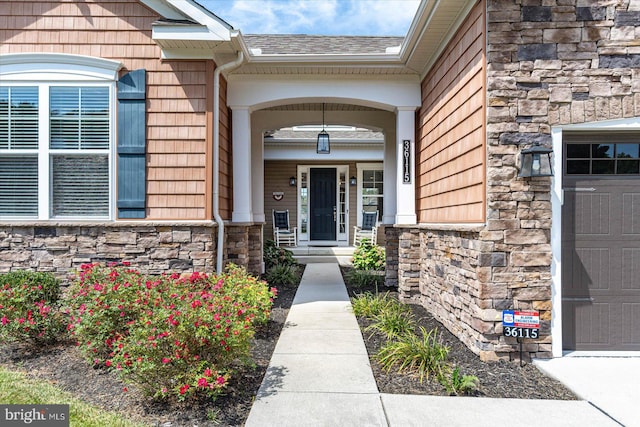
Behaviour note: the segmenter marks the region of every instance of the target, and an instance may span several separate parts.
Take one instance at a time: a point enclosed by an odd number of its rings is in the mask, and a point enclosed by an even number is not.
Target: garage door
[[[565,138],[563,186],[564,190],[562,252],[563,347],[567,350],[640,350],[640,134],[607,134],[603,135],[570,135]]]

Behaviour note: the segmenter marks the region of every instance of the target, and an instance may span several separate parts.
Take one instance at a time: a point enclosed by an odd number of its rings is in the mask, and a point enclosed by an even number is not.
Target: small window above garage
[[[565,150],[565,170],[567,175],[640,175],[640,135],[610,133],[605,135],[584,135],[576,136],[566,143]]]

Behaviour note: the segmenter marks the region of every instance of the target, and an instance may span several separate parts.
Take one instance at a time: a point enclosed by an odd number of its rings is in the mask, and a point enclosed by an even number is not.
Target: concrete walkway
[[[288,426],[469,426],[480,427],[501,424],[532,424],[563,427],[576,426],[616,426],[620,425],[586,401],[562,401],[424,396],[380,394],[373,376],[363,339],[349,300],[337,263],[308,264],[255,402],[245,425],[249,427]]]

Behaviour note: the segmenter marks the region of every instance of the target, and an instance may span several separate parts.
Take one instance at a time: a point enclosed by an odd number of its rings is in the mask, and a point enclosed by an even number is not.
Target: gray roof
[[[330,36],[308,35],[283,35],[279,34],[269,35],[254,35],[244,35],[244,39],[249,49],[261,49],[263,54],[281,55],[286,54],[384,54],[387,48],[400,46],[405,37],[385,36]]]

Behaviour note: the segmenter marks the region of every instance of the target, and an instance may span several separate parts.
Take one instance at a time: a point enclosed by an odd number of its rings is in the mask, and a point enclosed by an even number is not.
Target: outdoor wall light
[[[297,185],[297,179],[293,176],[289,178],[289,185],[293,187]]]
[[[355,176],[351,176],[349,181],[351,186],[355,186],[357,182],[356,178]]]
[[[330,154],[330,141],[329,134],[325,131],[324,126],[325,126],[324,119],[324,102],[322,105],[322,131],[318,134],[317,139],[317,154]]]
[[[521,150],[521,167],[518,176],[521,177],[538,177],[551,176],[553,175],[552,166],[552,149],[547,148],[537,145]]]

